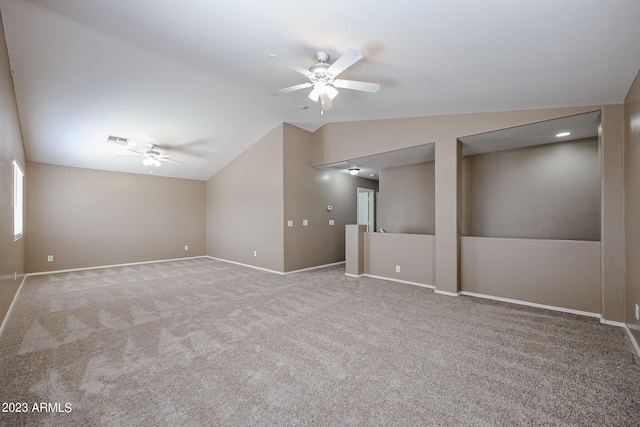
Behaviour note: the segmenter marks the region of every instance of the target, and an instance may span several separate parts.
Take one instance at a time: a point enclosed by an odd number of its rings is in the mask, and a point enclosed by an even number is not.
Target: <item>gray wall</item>
[[[364,270],[366,274],[419,284],[431,286],[435,286],[435,236],[431,235],[382,233],[364,233],[364,240],[365,253],[364,260]],[[396,272],[396,266],[400,266],[400,272]]]
[[[640,215],[640,77],[637,77],[628,94],[624,105],[625,111],[624,125],[625,129],[625,210],[626,275],[626,302],[625,306],[626,322],[635,338],[636,342],[640,343],[640,322],[635,317],[635,304],[640,304],[640,229],[638,222]]]
[[[283,170],[283,132],[284,124],[280,124],[255,143],[239,156],[209,179],[206,184],[207,238],[207,255],[277,271],[284,271],[284,261],[283,217],[284,211]]]
[[[14,242],[13,231],[13,176],[12,161],[17,160],[25,171],[26,162],[13,85],[1,17],[0,15],[0,323],[2,322],[17,290],[25,270],[25,237]]]
[[[312,146],[312,134],[289,124],[280,124],[207,181],[207,255],[281,272],[291,271],[345,260],[345,225],[355,223],[357,203],[356,188],[360,186],[377,189],[377,182],[343,174],[337,171],[316,169],[311,166]],[[334,219],[335,225],[329,226],[329,219]],[[293,221],[293,227],[286,226],[289,220]],[[330,213],[327,209],[328,205],[334,206]],[[305,218],[308,222],[307,226],[302,225]]]
[[[27,168],[27,247],[27,272],[35,272],[197,256],[205,254],[205,181],[190,180],[49,165],[29,162]],[[47,255],[54,255],[54,262],[47,262]],[[190,246],[185,252],[184,245]]]
[[[435,162],[429,162],[383,169],[379,173],[380,194],[379,207],[378,230],[381,226],[387,233],[435,234]]]
[[[378,181],[347,175],[335,170],[316,169],[312,167],[312,134],[291,125],[284,124],[284,249],[285,271],[289,271],[337,262],[345,260],[345,225],[357,223],[357,187],[378,190]],[[293,220],[293,227],[286,226],[287,220]],[[308,220],[308,226],[302,226],[304,218]],[[330,219],[334,220],[334,226],[329,225]],[[327,210],[328,205],[333,207],[332,211]]]
[[[550,144],[464,157],[463,162],[464,234],[469,236],[600,241],[600,209],[601,177],[597,138],[585,140]]]
[[[461,237],[461,263],[462,291],[566,308],[596,314],[601,313],[602,305],[602,289],[600,277],[600,242],[532,239],[514,239]]]

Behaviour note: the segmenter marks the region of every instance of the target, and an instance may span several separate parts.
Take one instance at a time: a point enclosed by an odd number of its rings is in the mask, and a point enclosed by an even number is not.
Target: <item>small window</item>
[[[24,173],[17,161],[13,161],[13,178],[14,183],[13,190],[14,226],[14,241],[18,240],[23,237],[24,223]]]

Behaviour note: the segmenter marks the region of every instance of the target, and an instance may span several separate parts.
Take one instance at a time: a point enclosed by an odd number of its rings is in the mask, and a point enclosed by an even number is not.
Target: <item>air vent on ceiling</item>
[[[128,143],[130,139],[111,135],[108,135],[107,142],[109,143],[126,146]]]

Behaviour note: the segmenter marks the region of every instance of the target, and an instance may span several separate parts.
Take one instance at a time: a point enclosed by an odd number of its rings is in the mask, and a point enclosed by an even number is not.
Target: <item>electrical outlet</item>
[[[50,262],[54,261],[53,260],[53,255],[48,255],[47,257],[47,261]]]
[[[187,245],[185,245],[184,248],[185,251],[188,251],[189,250],[189,246]]]
[[[635,304],[635,316],[636,320],[640,320],[640,306],[639,304]]]
[[[287,226],[289,227],[293,227],[293,220],[288,220],[287,222]]]
[[[400,273],[401,269],[400,271],[400,266],[398,265],[396,265],[396,273]]]
[[[307,219],[303,219],[303,224],[301,225],[305,226],[308,226],[308,221]]]
[[[253,257],[257,257],[257,251],[254,251],[253,255],[255,256]]]

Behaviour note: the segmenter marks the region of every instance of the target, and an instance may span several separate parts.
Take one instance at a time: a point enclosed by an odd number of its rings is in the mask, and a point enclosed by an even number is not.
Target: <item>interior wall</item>
[[[285,271],[290,271],[338,262],[345,261],[345,225],[357,223],[357,187],[378,190],[378,181],[348,175],[335,170],[319,169],[312,167],[313,134],[289,124],[284,124],[284,235],[284,257]],[[293,227],[288,226],[288,220],[293,221]],[[329,225],[329,220],[334,220],[334,225]],[[334,208],[330,211],[326,208],[330,205]],[[308,226],[302,225],[306,218]]]
[[[625,132],[625,163],[624,167],[625,179],[625,255],[626,261],[625,294],[626,298],[625,307],[625,315],[626,323],[638,343],[640,343],[640,321],[635,318],[635,305],[640,303],[640,244],[640,228],[637,223],[640,216],[640,74],[636,78],[626,98],[624,106],[625,112],[624,124]]]
[[[205,182],[201,181],[67,167],[29,162],[27,166],[27,216],[26,220],[27,272],[36,272],[205,255]],[[47,255],[53,255],[53,262],[47,262]]]
[[[378,228],[383,228],[386,232],[391,233],[435,234],[435,162],[430,162],[388,168],[380,170],[379,177],[380,194]]]
[[[281,272],[284,271],[284,238],[283,139],[284,125],[280,124],[210,178],[206,183],[206,255]]]
[[[512,238],[525,238],[600,241],[601,177],[597,138],[563,142],[463,157],[464,191],[464,233],[469,236]]]
[[[461,237],[461,263],[462,291],[475,293],[582,311],[597,314],[601,313],[600,250],[600,242],[532,239],[507,239],[495,238]]]
[[[313,162],[314,166],[331,164],[349,160],[444,140],[451,140],[462,137],[567,116],[599,110],[601,106],[583,106],[579,107],[550,108],[542,109],[448,115],[348,122],[328,123],[314,133],[314,147]]]
[[[26,161],[13,84],[1,16],[0,14],[0,323],[2,322],[16,293],[25,271],[25,237],[14,242],[13,227],[13,170],[12,161],[17,160],[25,172],[26,168]],[[25,234],[29,233],[25,229]]]
[[[435,235],[413,234],[369,233],[364,233],[364,270],[365,274],[425,285],[435,286]],[[400,272],[395,268],[400,266]]]

